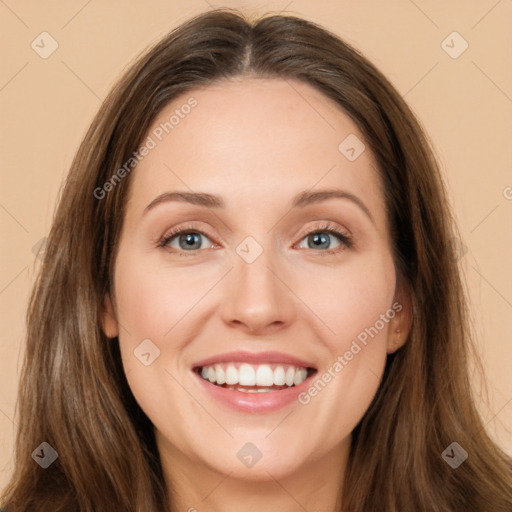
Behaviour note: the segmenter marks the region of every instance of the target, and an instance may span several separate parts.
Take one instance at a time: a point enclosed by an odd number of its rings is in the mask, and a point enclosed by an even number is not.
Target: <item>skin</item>
[[[118,336],[127,379],[137,401],[154,424],[165,476],[174,493],[175,510],[240,511],[260,511],[269,507],[283,511],[333,511],[344,474],[352,431],[368,408],[378,388],[388,353],[401,347],[410,327],[410,299],[405,290],[397,286],[384,201],[374,158],[369,147],[352,163],[337,148],[350,133],[364,140],[353,121],[330,100],[309,85],[277,79],[243,78],[198,89],[176,99],[160,113],[147,135],[193,95],[199,104],[144,158],[131,175],[131,189],[115,265],[114,297],[105,297],[103,328],[108,337]],[[295,402],[278,411],[259,414],[238,413],[212,400],[190,370],[201,359],[232,350],[284,352],[312,362],[320,375],[348,350],[356,336],[374,323],[398,300],[403,308],[306,406]],[[146,207],[163,191],[205,192],[223,197],[227,207],[218,209],[178,202],[164,202],[144,213]],[[302,190],[341,189],[360,198],[373,219],[349,199],[331,199],[301,208],[290,209],[291,199]],[[183,226],[204,232],[201,248],[186,252],[178,237],[162,248],[156,245],[172,228]],[[306,232],[318,232],[325,222],[350,234],[354,246],[346,247],[334,235],[326,235],[331,246],[316,248],[309,240]],[[142,365],[132,352],[147,337],[162,351],[150,366]],[[249,235],[264,249],[261,255],[250,265],[236,253],[236,247]],[[254,467],[246,468],[235,455],[246,442],[253,442],[264,456]],[[340,247],[340,253],[326,254],[328,249]]]

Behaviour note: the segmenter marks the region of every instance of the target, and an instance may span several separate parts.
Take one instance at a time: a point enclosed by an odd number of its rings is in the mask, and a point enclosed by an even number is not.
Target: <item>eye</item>
[[[332,254],[340,252],[347,248],[351,248],[353,245],[349,234],[330,224],[326,224],[303,234],[301,241],[297,247],[301,249],[311,249],[320,254]],[[193,227],[187,226],[188,227],[178,228],[165,235],[158,243],[159,247],[170,250],[179,254],[192,256],[202,250],[215,247],[215,243],[211,241],[210,237],[201,231]]]
[[[348,234],[341,231],[329,225],[325,225],[307,233],[301,241],[298,247],[303,248],[316,250],[320,249],[322,253],[335,253],[343,251],[346,248],[352,247],[352,242]]]
[[[184,228],[173,231],[165,236],[158,244],[162,247],[170,248],[177,252],[182,251],[193,252],[202,249],[210,248],[214,245],[208,237],[207,235],[196,229],[195,230]],[[204,243],[204,239],[208,240],[210,243]]]

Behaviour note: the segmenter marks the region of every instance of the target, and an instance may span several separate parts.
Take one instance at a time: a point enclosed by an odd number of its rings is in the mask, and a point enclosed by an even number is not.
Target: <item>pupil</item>
[[[183,235],[183,236],[185,240],[186,248],[191,249],[189,248],[194,248],[194,244],[199,245],[199,247],[201,242],[200,240],[200,236],[197,234],[189,233],[185,235]]]
[[[329,239],[328,235],[322,234],[317,234],[319,233],[311,235],[310,235],[314,245],[317,247],[324,247],[328,248],[329,244]]]

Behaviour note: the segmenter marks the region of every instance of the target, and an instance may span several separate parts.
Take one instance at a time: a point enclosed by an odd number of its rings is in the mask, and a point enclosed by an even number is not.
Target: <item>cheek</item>
[[[187,398],[179,384],[188,368],[184,366],[182,356],[190,342],[199,335],[203,324],[205,301],[200,302],[225,270],[221,271],[213,265],[194,269],[169,265],[161,260],[156,261],[126,247],[116,263],[115,282],[117,313],[120,324],[119,340],[122,361],[129,385],[138,403],[155,424],[162,418],[168,418],[178,430],[182,424],[176,419],[176,407],[181,407]],[[200,423],[201,416],[194,419]]]
[[[303,285],[298,292],[306,304],[310,304],[314,314],[309,315],[311,322],[315,322],[315,317],[321,320],[323,336],[318,338],[319,350],[324,354],[323,365],[309,389],[299,397],[299,402],[314,413],[307,415],[320,425],[326,422],[336,426],[336,432],[350,432],[363,416],[378,389],[387,357],[387,343],[390,324],[396,313],[393,303],[396,276],[392,259],[387,253],[381,253],[375,257],[354,259],[336,273],[331,269],[318,269],[309,277],[307,286]],[[332,407],[325,407],[325,403],[337,405]]]
[[[180,443],[187,438],[186,431],[187,420],[199,424],[205,419],[201,417],[200,408],[186,408],[188,395],[180,385],[182,377],[177,370],[177,361],[191,334],[183,330],[186,325],[187,312],[207,290],[210,281],[198,279],[188,283],[180,269],[166,269],[154,264],[150,264],[140,255],[125,250],[123,256],[116,261],[115,288],[118,319],[121,323],[119,337],[121,356],[126,377],[130,388],[138,404],[158,429],[168,432]],[[183,451],[188,448],[183,444]]]
[[[383,325],[380,319],[392,306],[396,278],[394,264],[390,255],[383,251],[369,256],[348,258],[346,264],[336,268],[319,266],[312,271],[299,270],[295,273],[294,290],[297,294],[311,310],[311,322],[316,317],[324,326],[323,331],[329,333],[323,339],[332,351],[338,353],[346,351],[351,341],[361,335],[364,339],[364,333],[378,322],[377,329],[386,335],[389,318]],[[389,312],[394,316],[394,311]]]
[[[149,258],[135,255],[125,255],[124,259],[119,259],[116,265],[116,297],[118,309],[118,317],[124,328],[120,329],[123,340],[131,345],[139,343],[145,338],[149,338],[162,347],[174,338],[170,333],[186,316],[189,311],[196,306],[211,286],[211,282],[214,277],[211,271],[206,275],[200,271],[187,271],[182,268],[171,268],[160,262],[156,263]]]

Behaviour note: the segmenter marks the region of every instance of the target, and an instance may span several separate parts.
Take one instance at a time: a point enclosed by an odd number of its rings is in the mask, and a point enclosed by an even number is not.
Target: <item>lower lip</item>
[[[204,379],[194,371],[193,373],[208,394],[221,403],[237,411],[242,412],[260,413],[276,411],[283,408],[297,400],[298,395],[302,392],[306,390],[310,383],[310,380],[314,374],[310,375],[305,381],[298,385],[293,386],[287,389],[265,392],[248,393],[226,388],[213,384],[209,381]]]

